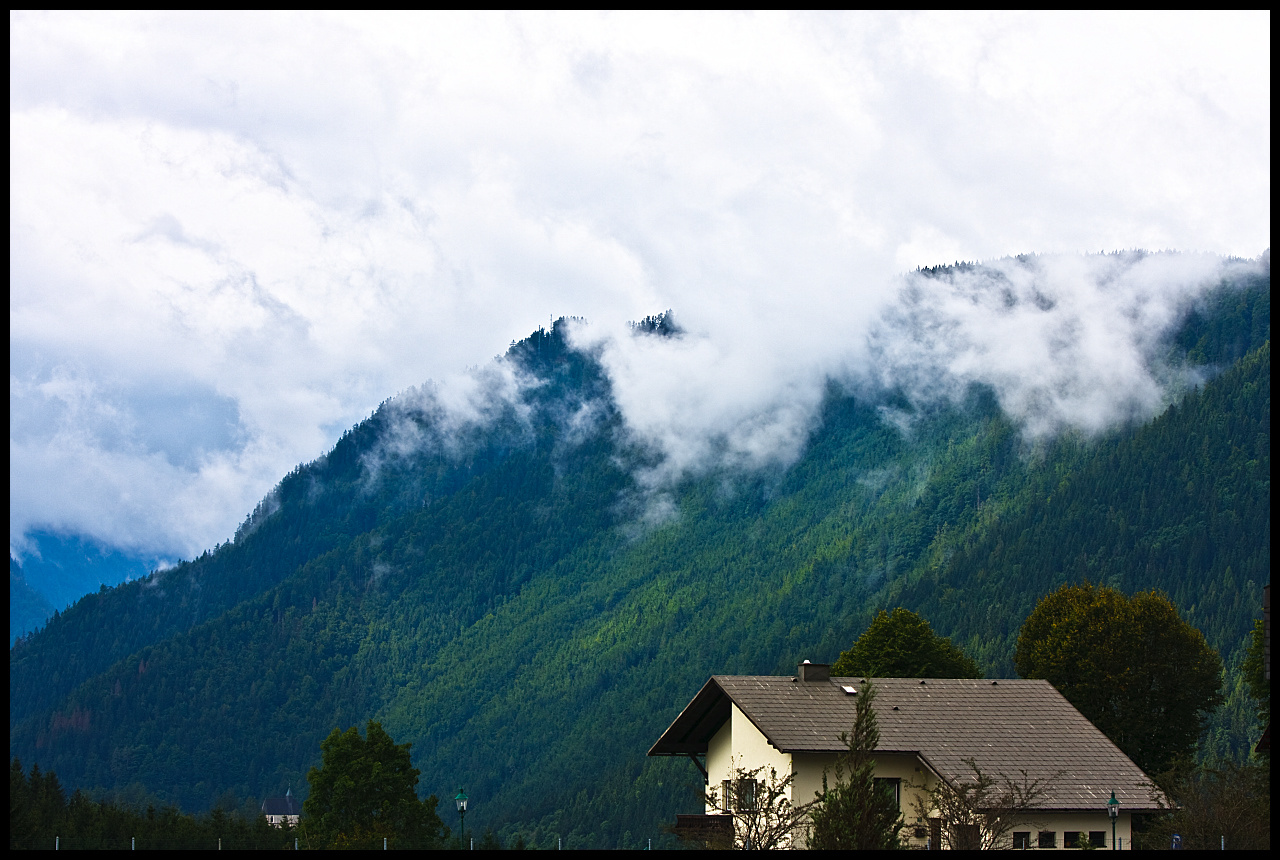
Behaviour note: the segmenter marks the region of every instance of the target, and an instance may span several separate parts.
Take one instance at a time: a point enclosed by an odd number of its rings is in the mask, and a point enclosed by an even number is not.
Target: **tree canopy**
[[[281,850],[293,847],[296,833],[288,823],[276,827],[266,821],[255,798],[245,798],[241,804],[235,796],[229,796],[207,813],[193,816],[172,805],[158,807],[140,797],[126,803],[122,798],[94,800],[77,789],[68,796],[56,773],[33,765],[28,775],[18,758],[11,758],[9,850],[53,849],[90,850],[207,850],[218,848],[234,849]]]
[[[882,610],[849,650],[842,653],[831,671],[834,675],[877,677],[961,678],[980,678],[981,673],[977,663],[948,639],[935,634],[928,622],[912,611],[899,607],[890,614]]]
[[[439,800],[433,795],[424,801],[419,801],[415,791],[420,771],[410,765],[410,743],[397,745],[377,721],[369,720],[364,739],[355,726],[342,733],[337,728],[321,743],[323,765],[309,770],[310,795],[304,803],[303,830],[313,847],[380,847],[384,838],[394,847],[432,848],[441,846],[448,832],[435,811]]]
[[[1153,590],[1128,596],[1114,589],[1087,584],[1063,587],[1042,599],[1021,628],[1014,663],[1021,677],[1046,679],[1148,774],[1160,774],[1193,752],[1208,713],[1224,701],[1221,692],[1222,661],[1199,631],[1184,621],[1165,593]]]

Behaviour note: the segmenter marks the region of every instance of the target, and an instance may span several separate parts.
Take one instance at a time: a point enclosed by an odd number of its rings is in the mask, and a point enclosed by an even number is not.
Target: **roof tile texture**
[[[1022,777],[1044,780],[1053,787],[1039,806],[1050,809],[1105,809],[1112,790],[1127,811],[1157,808],[1151,797],[1150,779],[1048,682],[1041,680],[1000,680],[871,678],[876,690],[876,709],[881,751],[918,753],[941,775],[951,781],[972,779],[973,774],[965,760],[972,759],[984,773],[1022,781]],[[846,748],[839,736],[852,728],[856,697],[841,689],[847,684],[862,692],[868,680],[861,678],[833,678],[829,681],[801,682],[786,676],[713,676],[714,681],[777,748],[785,752],[843,752]]]

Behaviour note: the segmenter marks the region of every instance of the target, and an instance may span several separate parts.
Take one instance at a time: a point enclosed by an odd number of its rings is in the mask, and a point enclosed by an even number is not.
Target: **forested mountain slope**
[[[399,461],[383,465],[381,482],[369,484],[369,454],[378,449],[393,417],[385,407],[344,435],[329,454],[287,475],[238,530],[235,540],[171,569],[84,598],[64,613],[56,613],[40,636],[11,652],[11,722],[60,698],[77,685],[139,649],[189,629],[273,587],[302,564],[350,541],[406,508],[429,498],[447,497],[494,467],[525,441],[528,429],[515,422],[509,407],[495,416],[492,426],[460,431],[454,442],[462,457],[443,452],[415,458],[411,466]],[[513,347],[513,356],[550,377],[563,376],[560,388],[549,384],[541,394],[552,399],[570,382],[581,397],[592,395],[600,384],[585,359],[559,346],[560,364],[553,370],[542,354],[556,338],[542,332]]]
[[[650,454],[629,445],[595,359],[568,348],[560,326],[512,346],[512,364],[541,383],[495,403],[485,421],[452,428],[426,395],[390,402],[346,436],[328,456],[289,475],[232,542],[187,565],[87,598],[11,651],[11,753],[55,770],[69,786],[113,788],[134,783],[195,809],[230,790],[244,796],[304,788],[326,733],[376,717],[398,741],[411,741],[425,789],[447,797],[463,785],[474,800],[467,826],[492,824],[541,845],[638,847],[676,813],[699,807],[700,777],[689,763],[647,760],[644,751],[710,673],[783,673],[799,659],[834,660],[879,608],[903,604],[967,647],[989,672],[1008,675],[1015,631],[1037,599],[1060,583],[1085,577],[1126,589],[1163,587],[1231,662],[1269,580],[1269,277],[1225,286],[1194,311],[1168,345],[1173,360],[1206,366],[1214,377],[1152,422],[1089,441],[1068,437],[1031,447],[985,388],[973,387],[964,401],[921,407],[888,393],[856,395],[833,384],[803,457],[786,470],[702,475],[674,489],[675,517],[643,525],[636,518],[634,470]],[[885,404],[912,415],[909,436],[882,418]],[[673,335],[660,321],[635,336]],[[1225,746],[1246,744],[1244,725]]]

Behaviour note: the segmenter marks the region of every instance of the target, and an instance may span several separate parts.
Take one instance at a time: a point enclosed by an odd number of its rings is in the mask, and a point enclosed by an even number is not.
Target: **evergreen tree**
[[[823,787],[811,812],[812,826],[809,847],[818,850],[881,850],[901,847],[899,835],[904,825],[897,799],[888,791],[876,784],[873,753],[879,742],[878,726],[873,706],[876,693],[872,684],[867,682],[858,693],[855,708],[855,721],[851,732],[841,734],[841,740],[847,744],[849,751],[838,760],[834,773],[834,784],[829,784],[827,773],[823,777]]]
[[[1258,704],[1258,719],[1261,726],[1270,726],[1270,682],[1266,677],[1264,661],[1265,637],[1264,621],[1257,618],[1250,639],[1250,643],[1243,666],[1243,674],[1251,696]]]

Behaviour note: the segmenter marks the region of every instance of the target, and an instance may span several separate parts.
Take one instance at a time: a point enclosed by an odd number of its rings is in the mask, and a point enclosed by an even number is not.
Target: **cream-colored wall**
[[[919,794],[932,788],[937,779],[922,765],[915,755],[875,755],[876,778],[897,778],[901,780],[900,805],[904,820],[908,823],[907,836],[912,832],[911,824],[916,820],[913,802]],[[793,765],[796,775],[793,784],[793,800],[798,803],[812,802],[822,787],[823,773],[827,774],[829,784],[835,780],[835,767],[838,756],[834,754],[794,754]]]
[[[780,781],[791,773],[792,755],[777,750],[736,705],[731,704],[731,716],[709,742],[706,763],[709,784],[708,789],[719,791],[722,780],[731,779],[736,769],[752,770],[762,766],[766,768],[763,777],[767,778],[768,768],[773,767]],[[708,802],[706,812],[711,814],[719,811]],[[789,792],[787,797],[792,800],[795,795]]]
[[[904,817],[909,821],[914,819],[909,815],[916,792],[933,787],[932,775],[921,767],[916,757],[912,755],[879,755],[875,757],[877,778],[899,778],[902,782],[901,800]],[[794,759],[795,778],[793,798],[800,803],[812,802],[821,789],[823,774],[827,772],[829,782],[834,781],[837,756],[833,754],[795,754]]]
[[[732,718],[726,721],[709,742],[705,761],[708,783],[704,792],[707,796],[705,807],[706,814],[714,814],[720,811],[711,802],[709,794],[712,788],[717,788],[732,770],[731,760],[734,754],[732,743]],[[736,710],[736,706],[731,706]]]
[[[1031,832],[1031,848],[1038,847],[1038,832],[1043,831],[1054,831],[1056,835],[1056,847],[1061,850],[1065,844],[1064,832],[1073,831],[1087,834],[1091,831],[1101,831],[1105,833],[1107,848],[1111,849],[1111,819],[1105,811],[1070,813],[1036,813],[1026,816],[1024,822],[1014,826],[1004,848],[1012,848],[1012,831]],[[1117,840],[1123,850],[1130,850],[1132,815],[1122,812],[1117,819],[1116,834]]]

